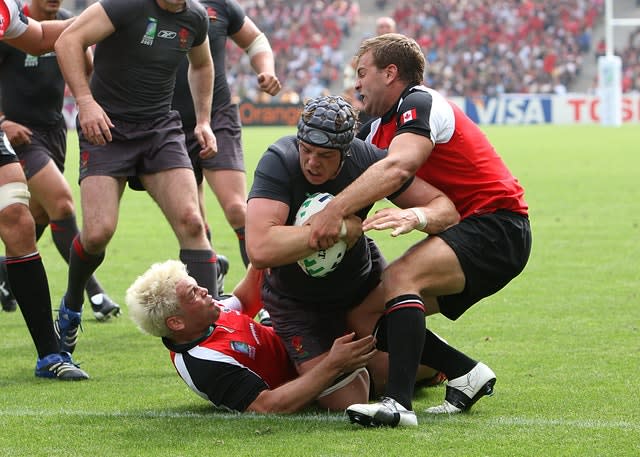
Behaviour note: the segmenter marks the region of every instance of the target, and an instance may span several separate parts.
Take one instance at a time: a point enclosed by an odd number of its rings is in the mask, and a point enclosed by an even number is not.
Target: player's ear
[[[385,69],[385,77],[386,75],[388,81],[392,81],[397,78],[398,74],[398,69],[396,65],[394,64],[389,64]]]
[[[185,325],[183,320],[181,316],[173,315],[175,316],[170,316],[166,318],[165,323],[165,324],[170,331],[174,332],[179,331],[184,329]]]

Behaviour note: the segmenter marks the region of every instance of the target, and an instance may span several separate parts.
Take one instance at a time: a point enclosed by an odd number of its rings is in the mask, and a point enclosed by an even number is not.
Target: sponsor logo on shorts
[[[85,174],[88,170],[88,166],[89,156],[90,156],[89,152],[85,150],[81,152],[80,157],[80,172],[81,176]]]
[[[302,337],[300,336],[294,336],[291,340],[291,344],[298,355],[302,357],[306,357],[308,354],[306,350],[305,350],[303,346]]]

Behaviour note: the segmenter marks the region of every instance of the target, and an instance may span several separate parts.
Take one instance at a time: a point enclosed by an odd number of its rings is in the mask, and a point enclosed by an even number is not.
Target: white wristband
[[[346,223],[343,219],[339,235],[340,238],[342,238],[346,237],[347,233],[348,233]]]
[[[426,216],[422,210],[420,208],[412,207],[413,208],[409,208],[416,216],[419,222],[415,229],[419,230],[423,230],[426,228],[428,221]]]

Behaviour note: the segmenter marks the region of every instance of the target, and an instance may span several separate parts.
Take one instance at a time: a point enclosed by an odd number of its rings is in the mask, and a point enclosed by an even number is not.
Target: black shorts
[[[186,142],[187,146],[198,184],[202,183],[203,177],[202,170],[235,170],[244,172],[245,170],[241,136],[241,124],[239,112],[237,104],[231,104],[213,111],[211,123],[212,129],[216,137],[218,152],[213,157],[206,159],[202,159],[198,156],[201,148],[191,128],[185,130]]]
[[[0,166],[2,166],[10,163],[14,163],[19,161],[17,156],[8,139],[2,129],[0,129]]]
[[[95,145],[88,142],[78,127],[80,149],[80,166],[79,181],[88,176],[102,176],[125,177],[151,174],[170,169],[179,168],[192,168],[186,149],[185,140],[180,115],[175,111],[170,111],[166,115],[148,122],[129,122],[112,119],[114,126],[111,130],[113,140],[105,145]]]
[[[442,239],[454,250],[464,272],[466,281],[464,290],[458,294],[437,297],[441,313],[451,320],[455,320],[474,304],[500,290],[523,270],[530,255],[532,238],[529,220],[526,216],[509,211],[498,211],[494,213],[468,217],[456,225],[437,235]]]
[[[340,303],[327,303],[323,306],[317,304],[318,297],[314,297],[316,303],[309,303],[288,296],[270,287],[266,280],[263,285],[262,296],[265,308],[269,312],[275,331],[283,341],[290,357],[296,364],[312,359],[330,350],[335,339],[347,333],[346,322],[346,314],[354,307],[361,303],[368,294],[379,284],[381,273],[387,264],[376,245],[370,241],[372,268],[368,277],[357,290],[345,290]]]
[[[19,158],[25,174],[26,178],[30,179],[49,163],[52,159],[60,172],[64,173],[66,150],[67,129],[64,119],[58,125],[46,128],[28,126],[33,133],[30,144],[26,144],[15,147],[15,151]]]

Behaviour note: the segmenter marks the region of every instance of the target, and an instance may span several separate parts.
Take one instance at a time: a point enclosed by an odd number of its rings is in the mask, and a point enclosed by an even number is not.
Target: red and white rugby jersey
[[[271,327],[262,326],[249,317],[234,310],[222,309],[218,320],[209,333],[198,340],[184,345],[176,345],[163,338],[164,344],[170,351],[172,361],[178,373],[188,386],[196,393],[219,407],[243,412],[255,399],[262,390],[275,388],[297,377],[296,370],[290,361],[283,343]]]
[[[388,148],[393,138],[402,132],[410,132],[429,137],[435,146],[427,159],[415,174],[442,191],[453,201],[462,219],[471,215],[495,212],[502,209],[526,215],[528,211],[528,206],[524,199],[524,190],[517,180],[512,174],[480,128],[454,104],[448,101],[439,92],[424,86],[407,87],[396,107],[380,118],[374,120],[370,125],[366,140],[382,148]]]

